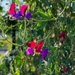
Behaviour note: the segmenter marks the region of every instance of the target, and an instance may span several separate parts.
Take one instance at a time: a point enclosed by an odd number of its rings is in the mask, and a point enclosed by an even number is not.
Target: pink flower
[[[20,11],[22,14],[24,16],[28,7],[29,6],[25,4],[21,6],[20,7]]]
[[[26,51],[26,54],[29,55],[33,55],[34,54],[34,50],[30,47],[28,47]]]
[[[16,11],[15,12],[16,8],[15,10],[16,7],[16,4],[14,3],[13,2],[10,6],[9,12],[8,10],[9,15],[13,15],[12,16],[14,15]]]
[[[8,15],[11,15],[17,19],[20,19],[22,17],[27,18],[29,21],[32,17],[32,16],[31,12],[27,12],[26,14],[26,11],[28,7],[29,6],[25,4],[21,5],[19,11],[16,12],[15,7],[16,9],[16,4],[12,3],[10,7],[10,9],[8,13],[10,14]]]

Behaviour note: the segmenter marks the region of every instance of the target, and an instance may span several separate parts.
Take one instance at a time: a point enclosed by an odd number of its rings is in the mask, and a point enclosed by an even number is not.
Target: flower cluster
[[[44,44],[43,40],[42,42],[41,40],[37,45],[35,41],[31,41],[33,42],[27,42],[26,44],[28,47],[26,51],[26,54],[29,55],[40,54],[41,55],[43,60],[45,60],[45,58],[48,54],[49,53],[47,48],[43,49],[42,48]]]
[[[19,11],[16,12],[16,4],[14,3],[13,2],[10,6],[9,13],[8,11],[9,15],[11,15],[13,17],[17,18],[15,19],[20,19],[22,17],[27,18],[29,21],[32,17],[32,14],[29,12],[26,13],[26,11],[28,7],[29,6],[25,4],[21,5]]]

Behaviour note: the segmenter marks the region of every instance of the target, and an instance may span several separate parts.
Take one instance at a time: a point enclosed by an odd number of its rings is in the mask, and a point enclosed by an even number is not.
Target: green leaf
[[[20,4],[20,0],[18,0],[14,1],[18,4]]]
[[[73,11],[75,11],[75,2],[73,0],[72,7]]]
[[[1,13],[3,9],[0,5],[0,11]]]
[[[39,17],[48,19],[48,17],[47,13],[43,12],[37,12],[37,14]]]
[[[21,66],[23,63],[23,59],[22,61],[21,56],[16,56],[14,61],[16,66],[18,67],[22,67]]]
[[[41,21],[43,22],[38,22],[37,24],[37,28],[41,29],[45,27],[47,24],[47,22],[43,21],[45,22]]]
[[[22,23],[19,28],[20,29],[22,29]]]
[[[15,75],[20,75],[20,70],[18,70],[20,69],[16,70]]]
[[[48,10],[48,14],[51,18],[52,16],[52,12],[49,8]]]

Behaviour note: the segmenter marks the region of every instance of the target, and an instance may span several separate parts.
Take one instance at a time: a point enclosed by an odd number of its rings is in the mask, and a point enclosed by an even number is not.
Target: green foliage
[[[18,20],[16,25],[15,26],[17,30],[16,31],[16,44],[15,42],[16,47],[18,50],[14,55],[14,57],[12,61],[10,63],[10,70],[13,75],[75,75],[75,1],[73,0],[39,0],[23,0],[23,2],[25,2],[29,5],[29,9],[28,10],[32,12],[32,19],[30,20],[24,19]],[[46,58],[46,60],[42,61],[40,55],[26,55],[26,48],[27,50],[26,42],[30,41],[34,41],[32,40],[36,40],[37,42],[41,40],[44,40],[44,47],[48,48],[49,52],[49,54]],[[0,45],[1,47],[4,46],[8,48],[9,46],[11,50],[11,43],[13,46],[13,43],[11,41],[11,30],[13,26],[10,24],[9,23],[7,18],[5,17],[7,14],[4,16],[0,15],[0,30],[4,31],[4,33],[8,36],[6,37],[5,38],[6,42],[1,39],[0,40]],[[0,63],[0,70],[1,70],[6,73],[7,71],[8,73],[8,68],[5,63],[6,60],[4,59],[5,60]],[[66,31],[66,38],[63,39],[63,43],[61,43],[62,38],[61,40],[59,37],[59,36],[62,31]],[[68,69],[68,72],[61,73],[61,70],[65,67],[69,68]],[[15,0],[15,3],[19,5],[20,5],[20,0]],[[0,11],[1,13],[2,9],[0,6]],[[9,33],[6,32],[10,31],[9,32]],[[9,62],[8,58],[7,59]],[[5,58],[4,56],[3,58]],[[13,65],[14,63],[14,67]],[[15,68],[15,72],[14,70]],[[13,1],[14,3],[14,0]]]
[[[2,12],[2,8],[3,9],[0,5],[0,12]]]
[[[47,13],[41,12],[37,12],[37,14],[40,18],[45,19],[49,18],[48,17]]]

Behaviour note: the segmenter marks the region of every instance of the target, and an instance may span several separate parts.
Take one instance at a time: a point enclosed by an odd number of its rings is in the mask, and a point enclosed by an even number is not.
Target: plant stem
[[[12,27],[12,43],[17,43],[16,42],[16,27],[14,27],[16,26]],[[16,49],[15,48],[15,45],[13,44],[12,46],[12,50]]]

